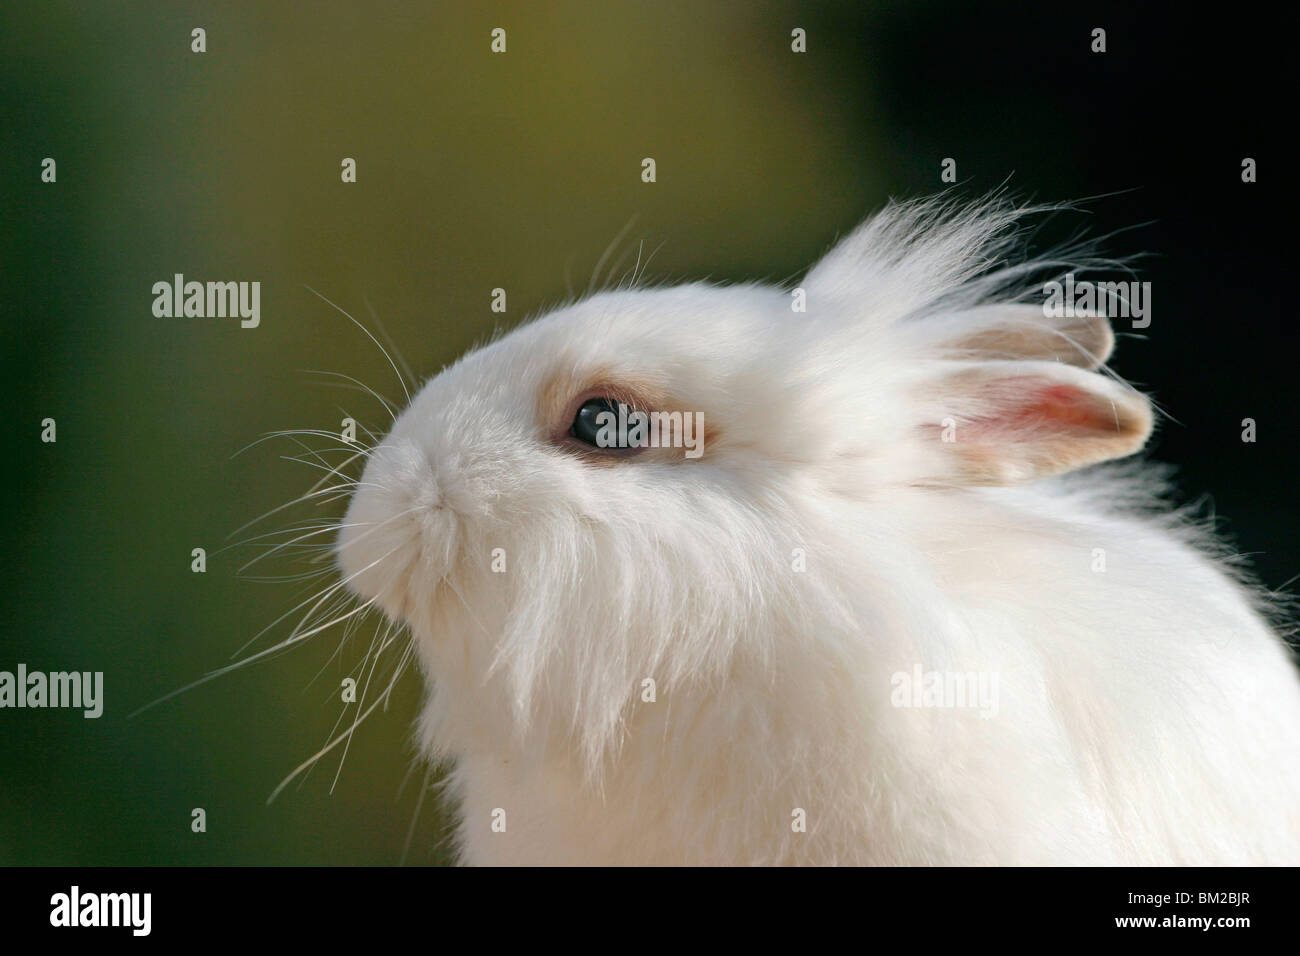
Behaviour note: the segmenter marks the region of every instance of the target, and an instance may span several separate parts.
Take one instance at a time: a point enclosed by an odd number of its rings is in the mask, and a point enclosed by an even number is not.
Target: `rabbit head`
[[[790,634],[859,628],[860,568],[845,556],[840,573],[791,574],[801,548],[841,556],[854,549],[845,516],[888,511],[900,496],[961,493],[966,486],[1017,483],[1129,454],[1144,443],[1153,422],[1147,399],[1099,371],[1114,343],[1107,320],[1093,316],[1053,319],[1023,300],[1029,274],[1022,266],[997,267],[1021,211],[996,202],[954,209],[928,204],[892,205],[837,245],[794,290],[758,285],[616,289],[557,310],[467,355],[426,384],[371,454],[338,538],[338,562],[350,588],[410,627],[431,688],[423,722],[430,748],[492,750],[535,734],[540,750],[569,748],[593,766],[609,755],[647,678],[661,689],[717,686],[741,668],[764,673]],[[621,410],[680,414],[681,422],[660,445],[592,442],[592,415]]]

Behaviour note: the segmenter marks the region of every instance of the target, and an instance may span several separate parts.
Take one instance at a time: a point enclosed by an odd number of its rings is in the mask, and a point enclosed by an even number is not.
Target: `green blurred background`
[[[216,552],[243,523],[305,491],[318,477],[278,441],[231,456],[264,433],[281,428],[338,429],[343,409],[377,430],[387,422],[379,403],[299,370],[344,372],[396,399],[402,391],[385,359],[359,330],[306,289],[315,288],[374,328],[372,308],[419,378],[429,377],[475,342],[583,289],[614,238],[632,222],[607,265],[655,252],[648,278],[788,279],[889,195],[940,190],[939,160],[956,156],[962,189],[975,194],[1003,183],[1046,200],[1137,190],[1098,202],[1085,226],[1093,234],[1155,220],[1107,247],[1118,254],[1154,249],[1155,321],[1146,341],[1121,345],[1118,370],[1151,386],[1182,423],[1160,436],[1159,457],[1182,463],[1189,495],[1209,490],[1273,586],[1295,574],[1296,515],[1287,495],[1295,434],[1276,384],[1295,339],[1278,289],[1258,279],[1284,274],[1285,256],[1258,232],[1283,198],[1276,185],[1241,192],[1238,157],[1268,152],[1269,54],[1220,39],[1218,72],[1172,85],[1168,73],[1201,33],[1166,16],[1093,6],[1078,14],[1016,5],[813,3],[42,3],[7,3],[0,24],[0,251],[7,444],[16,456],[1,478],[6,500],[0,669],[104,670],[107,712],[97,721],[71,711],[0,711],[0,864],[390,864],[400,860],[414,818],[409,863],[445,863],[446,811],[431,797],[416,814],[421,780],[409,740],[420,687],[410,673],[356,735],[332,795],[337,753],[268,806],[273,787],[326,740],[339,714],[338,681],[361,661],[375,627],[354,634],[336,661],[337,629],[283,657],[232,673],[129,719],[127,713],[213,669],[306,595],[300,585],[255,583],[235,575],[250,551]],[[189,278],[262,282],[261,327],[243,331],[234,319],[155,319],[151,285],[178,272]],[[1277,412],[1246,462],[1233,423]],[[1111,26],[1112,54],[1098,59],[1086,47],[1094,20]],[[1214,268],[1215,288],[1183,290],[1183,280]],[[491,289],[508,289],[508,314],[489,311]],[[193,547],[209,550],[207,574],[189,571]],[[808,30],[808,54],[790,52],[792,28]],[[1240,316],[1251,332],[1224,338],[1225,317]],[[39,442],[39,422],[57,419],[57,444]],[[57,184],[40,183],[40,161],[57,159]],[[492,28],[507,29],[507,53],[489,52]],[[342,158],[357,159],[358,182],[340,182]],[[191,808],[207,810],[207,833],[191,833]],[[656,158],[658,182],[640,182],[644,156]],[[207,53],[191,53],[192,28],[206,29]],[[1232,83],[1261,94],[1243,107]]]

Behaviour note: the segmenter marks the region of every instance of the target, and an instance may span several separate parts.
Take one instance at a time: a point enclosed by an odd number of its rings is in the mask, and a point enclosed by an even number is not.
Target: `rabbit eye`
[[[607,449],[615,449],[631,447],[626,444],[620,444],[620,430],[618,426],[621,408],[625,417],[628,407],[612,399],[603,397],[595,397],[584,402],[578,409],[571,426],[570,433],[578,441],[596,448]]]

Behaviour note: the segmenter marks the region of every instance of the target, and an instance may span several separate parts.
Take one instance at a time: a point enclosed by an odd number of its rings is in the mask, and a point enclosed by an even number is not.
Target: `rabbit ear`
[[[1103,376],[1054,361],[939,362],[921,387],[922,434],[930,449],[931,479],[948,484],[1004,485],[1060,473],[1136,452],[1145,443],[1154,422],[1146,396]]]
[[[1081,315],[1058,317],[1046,316],[1040,304],[994,304],[974,308],[955,314],[939,315],[916,322],[916,334],[925,338],[928,346],[949,358],[977,360],[1036,360],[1060,362],[1090,370],[1101,367],[1113,351],[1115,339],[1107,317],[1094,315]]]

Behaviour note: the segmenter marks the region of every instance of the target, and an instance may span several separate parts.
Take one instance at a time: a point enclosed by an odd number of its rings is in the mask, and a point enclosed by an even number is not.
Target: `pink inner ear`
[[[1094,393],[1071,385],[1033,377],[1014,377],[1000,380],[986,389],[983,396],[999,412],[975,417],[967,425],[979,434],[999,435],[1012,440],[1021,440],[1048,435],[1066,435],[1079,432],[1112,432],[1120,430],[1114,411]]]

